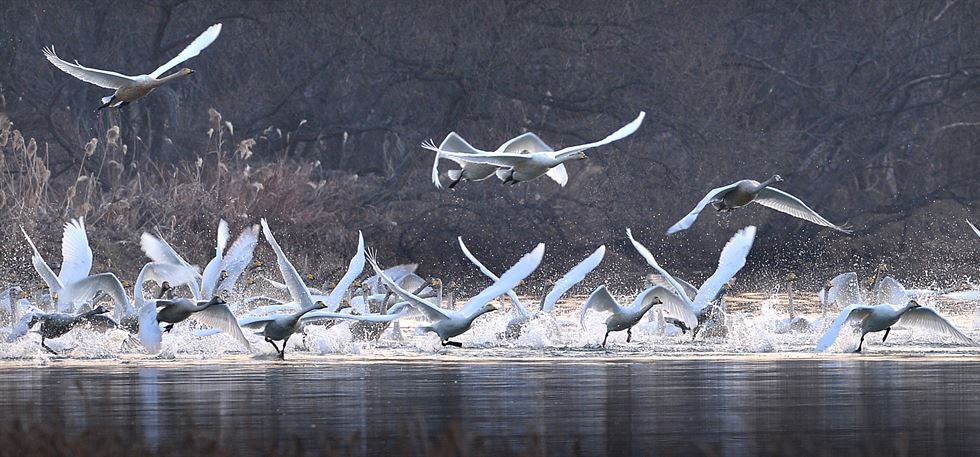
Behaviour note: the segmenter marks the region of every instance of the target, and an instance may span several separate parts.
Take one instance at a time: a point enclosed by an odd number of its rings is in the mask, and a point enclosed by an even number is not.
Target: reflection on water
[[[975,398],[980,389],[980,362],[972,360],[704,360],[600,361],[509,362],[467,363],[428,361],[413,363],[341,361],[280,365],[259,363],[170,366],[111,363],[94,365],[0,368],[0,409],[3,419],[63,423],[71,434],[95,425],[142,438],[150,449],[176,441],[191,431],[211,437],[234,454],[252,455],[295,437],[312,447],[331,439],[350,439],[352,454],[402,453],[405,432],[423,430],[436,438],[452,425],[472,436],[486,437],[484,448],[522,451],[538,436],[549,455],[647,455],[679,451],[753,455],[793,445],[868,452],[868,446],[886,445],[878,454],[893,454],[904,450],[927,455],[974,453],[980,446],[980,411]]]

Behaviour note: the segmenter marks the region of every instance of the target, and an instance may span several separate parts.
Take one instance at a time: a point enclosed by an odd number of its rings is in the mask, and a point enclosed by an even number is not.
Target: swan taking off
[[[474,320],[485,313],[499,309],[492,300],[515,287],[535,270],[543,258],[544,244],[539,244],[534,250],[524,256],[491,285],[472,298],[458,311],[445,309],[422,298],[406,290],[386,276],[378,264],[373,254],[368,254],[367,259],[384,284],[431,320],[431,325],[421,328],[425,331],[437,333],[443,346],[451,345],[457,347],[462,347],[461,343],[449,340],[469,330]]]
[[[919,328],[937,333],[955,340],[959,343],[970,345],[975,344],[971,339],[958,330],[950,323],[933,309],[922,307],[916,301],[912,300],[903,306],[890,304],[872,305],[855,304],[846,307],[837,318],[825,334],[818,342],[816,346],[816,352],[824,352],[834,344],[842,328],[849,323],[860,329],[861,337],[858,348],[853,352],[861,352],[864,337],[869,333],[885,331],[882,342],[886,340],[893,325]]]
[[[128,76],[115,72],[90,68],[81,65],[76,62],[70,63],[59,58],[55,52],[54,47],[43,48],[43,52],[48,61],[62,71],[83,81],[103,88],[116,90],[113,95],[102,98],[103,103],[96,111],[109,107],[113,108],[123,106],[144,97],[158,87],[180,77],[192,74],[194,71],[188,68],[184,68],[177,72],[165,77],[160,77],[166,72],[187,60],[196,56],[216,40],[221,30],[221,23],[213,25],[206,30],[176,56],[149,74],[134,76]]]
[[[580,323],[584,328],[584,320],[588,310],[605,311],[613,313],[606,320],[606,332],[601,347],[605,346],[610,332],[627,330],[627,342],[631,341],[631,330],[652,307],[662,302],[657,293],[663,287],[657,286],[646,290],[640,293],[629,307],[622,307],[608,291],[605,285],[600,285],[588,298],[580,314]]]
[[[634,133],[641,125],[645,116],[645,112],[641,112],[636,119],[600,141],[565,148],[558,151],[541,150],[543,151],[524,153],[506,152],[478,153],[445,151],[430,141],[421,146],[437,153],[437,158],[447,158],[465,166],[469,164],[482,164],[497,167],[496,174],[506,184],[533,180],[545,174],[570,160],[583,160],[587,158],[585,150],[607,144],[624,138]],[[562,173],[553,173],[552,177],[562,186],[566,184],[567,176]]]
[[[668,229],[666,234],[671,234],[691,227],[705,207],[710,204],[718,211],[730,211],[754,202],[762,205],[821,226],[829,227],[844,233],[852,233],[849,229],[833,224],[825,219],[793,195],[770,186],[774,182],[784,181],[779,175],[774,175],[761,183],[753,180],[741,180],[726,186],[711,190],[696,206],[692,211]]]
[[[676,279],[660,266],[650,251],[633,237],[631,230],[627,228],[627,235],[634,247],[646,261],[653,268],[671,285],[673,290],[660,286],[651,289],[661,300],[665,309],[690,329],[695,329],[709,317],[711,305],[723,291],[726,285],[745,264],[746,258],[753,244],[756,231],[755,226],[749,226],[739,231],[731,238],[722,251],[717,269],[700,287],[692,299],[689,294],[692,286]]]

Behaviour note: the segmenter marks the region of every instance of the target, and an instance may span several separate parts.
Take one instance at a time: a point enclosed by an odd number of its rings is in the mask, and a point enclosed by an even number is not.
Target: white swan
[[[686,287],[660,266],[650,251],[633,237],[631,230],[627,229],[628,238],[638,252],[646,261],[651,266],[671,284],[673,290],[661,287],[660,291],[654,292],[659,297],[668,313],[680,320],[688,328],[694,330],[708,315],[709,306],[723,290],[725,286],[745,264],[746,258],[753,244],[756,231],[755,226],[749,226],[738,231],[727,243],[720,254],[718,268],[701,286],[692,300],[686,292],[691,286]]]
[[[584,321],[588,310],[592,309],[602,312],[612,312],[605,322],[606,332],[602,343],[602,347],[606,346],[608,336],[610,332],[626,330],[627,334],[626,343],[631,341],[631,330],[652,307],[663,302],[658,296],[669,293],[668,289],[658,286],[649,288],[637,295],[630,307],[622,307],[608,291],[605,285],[601,285],[588,297],[580,314],[580,323],[584,329]]]
[[[451,132],[437,148],[441,151],[445,151],[469,154],[511,153],[524,154],[539,152],[554,152],[553,148],[544,142],[535,134],[530,131],[509,140],[503,144],[495,151],[485,151],[474,148],[455,132]],[[472,181],[480,181],[494,175],[498,168],[497,166],[474,162],[457,160],[450,158],[463,168],[456,170],[450,170],[446,173],[452,181],[448,187],[452,190],[461,180]],[[567,173],[562,163],[546,171],[546,175],[553,179],[561,186],[565,186],[568,178]],[[437,150],[432,170],[432,180],[437,188],[441,188],[442,184],[439,178],[438,168],[439,160],[442,156]]]
[[[162,340],[162,332],[160,328],[157,312],[158,307],[172,303],[166,299],[146,299],[143,287],[145,282],[152,281],[159,283],[166,281],[173,281],[178,284],[186,284],[192,281],[197,273],[192,267],[168,262],[151,262],[144,265],[139,274],[134,285],[134,296],[135,310],[130,316],[136,318],[138,325],[122,325],[126,327],[137,327],[137,333],[141,342],[148,352],[155,353],[160,351]],[[128,316],[123,318],[118,321],[122,324]],[[127,308],[131,308],[127,302]]]
[[[411,293],[386,277],[372,254],[367,255],[368,260],[385,285],[428,317],[431,321],[430,325],[422,328],[423,331],[433,332],[438,335],[443,346],[450,345],[461,348],[461,343],[449,339],[463,333],[469,329],[475,319],[481,315],[499,308],[491,301],[516,286],[536,269],[540,263],[544,252],[544,244],[539,244],[534,250],[524,256],[496,281],[464,304],[460,310],[456,311],[445,309]]]
[[[844,233],[852,233],[847,229],[829,222],[797,198],[788,193],[770,186],[774,182],[780,182],[784,180],[778,175],[774,175],[761,183],[753,180],[743,180],[711,190],[695,207],[692,211],[668,229],[666,234],[672,234],[691,227],[697,219],[702,210],[710,203],[717,211],[730,211],[753,202],[819,225],[829,227]]]
[[[23,228],[20,228],[33,252],[32,263],[37,272],[48,286],[58,311],[76,311],[80,305],[89,303],[100,291],[109,294],[115,301],[117,308],[121,305],[129,305],[127,300],[124,304],[125,293],[118,278],[113,273],[105,273],[89,276],[94,255],[89,245],[83,217],[65,224],[62,241],[62,253],[63,259],[61,269],[57,277],[46,263],[31,239]]]
[[[103,98],[103,104],[96,111],[108,107],[116,107],[123,106],[144,97],[158,87],[182,76],[192,74],[193,70],[186,68],[168,76],[160,78],[164,73],[187,60],[198,55],[204,49],[214,42],[221,30],[221,23],[213,25],[206,30],[176,56],[149,74],[134,76],[128,76],[115,72],[84,67],[76,62],[72,63],[66,62],[57,56],[53,47],[44,48],[43,52],[48,61],[60,70],[81,80],[103,88],[115,90],[114,94]]]
[[[845,324],[851,323],[860,328],[861,336],[859,347],[853,352],[861,352],[864,338],[866,334],[876,332],[885,331],[882,342],[886,340],[892,326],[896,325],[923,329],[934,332],[953,339],[959,343],[973,345],[973,341],[957,329],[933,309],[923,307],[913,300],[903,305],[884,304],[876,305],[855,304],[846,307],[819,341],[816,346],[816,352],[824,352],[833,345]]]
[[[503,179],[504,183],[514,183],[532,180],[541,176],[567,161],[574,160],[582,160],[588,158],[583,151],[622,139],[634,133],[642,123],[646,113],[641,112],[636,119],[600,141],[565,148],[558,151],[549,151],[533,152],[528,154],[499,152],[476,154],[445,151],[434,145],[431,141],[423,144],[423,148],[437,152],[438,157],[444,157],[460,163],[476,163],[496,166],[500,168],[496,172],[498,177]],[[562,187],[566,183],[559,182]]]
[[[605,253],[605,246],[602,245],[588,257],[571,269],[546,290],[541,299],[540,306],[540,312],[551,313],[555,305],[562,295],[580,282],[601,263]],[[508,335],[518,335],[524,323],[533,317],[533,313],[529,312],[513,290],[508,290],[507,294],[513,304],[516,315],[508,325]],[[480,262],[469,250],[465,245],[461,237],[458,237],[460,247],[465,256],[486,276],[495,281],[500,280],[497,276]]]

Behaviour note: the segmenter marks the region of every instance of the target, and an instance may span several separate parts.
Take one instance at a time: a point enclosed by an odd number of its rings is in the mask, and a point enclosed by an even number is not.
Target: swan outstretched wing
[[[304,309],[313,306],[313,302],[311,298],[309,290],[298,273],[285,255],[280,246],[274,237],[265,219],[263,217],[261,224],[264,236],[269,243],[276,254],[279,268],[292,300],[299,304],[300,308]]]
[[[450,314],[445,310],[434,304],[413,294],[390,279],[378,265],[373,253],[368,253],[366,256],[368,262],[376,272],[383,284],[390,290],[409,302],[417,309],[427,316],[426,317],[432,321],[437,321],[451,318]]]
[[[874,307],[867,305],[856,304],[850,305],[843,309],[839,315],[818,342],[816,346],[816,352],[824,352],[834,344],[841,330],[848,321],[855,320],[861,320],[871,315]]]
[[[141,235],[140,246],[144,253],[148,257],[154,262],[162,262],[182,265],[192,268],[199,272],[199,268],[190,264],[179,255],[166,241],[158,237],[145,232]]]
[[[611,143],[620,140],[629,136],[636,132],[641,125],[645,117],[645,112],[641,111],[635,119],[603,139],[595,142],[579,145],[567,147],[554,152],[555,157],[571,154]]]
[[[749,226],[738,231],[729,241],[724,248],[719,258],[719,264],[712,276],[707,279],[698,290],[694,305],[694,310],[698,311],[709,305],[713,301],[724,286],[745,264],[746,258],[753,244],[757,227]]]
[[[69,63],[59,58],[55,52],[54,47],[43,48],[42,52],[49,62],[64,72],[80,80],[103,88],[112,89],[117,89],[123,86],[134,83],[137,80],[133,77],[114,72],[85,67],[77,63]]]
[[[221,270],[227,273],[226,279],[222,280],[218,287],[218,291],[226,290],[231,291],[238,279],[252,260],[256,245],[257,247],[259,227],[258,225],[252,225],[242,231],[236,240],[228,250],[222,259],[221,266]]]
[[[401,284],[402,279],[408,275],[414,274],[419,264],[412,263],[393,266],[386,269],[384,271],[388,278]],[[383,294],[387,292],[382,286],[379,275],[374,274],[362,282],[362,287],[367,287],[372,295],[377,294]]]
[[[553,148],[543,141],[535,134],[531,132],[526,132],[503,143],[495,152],[511,153],[540,152],[554,152]]]
[[[640,293],[632,306],[637,306],[642,307],[651,299],[655,297],[660,299],[662,308],[670,315],[680,320],[690,329],[695,328],[699,323],[697,315],[688,303],[669,287],[663,286],[653,286]]]
[[[943,294],[942,297],[956,300],[973,301],[980,301],[980,289],[976,290],[967,290],[951,292],[946,294]]]
[[[634,247],[646,261],[651,266],[660,273],[676,291],[683,290],[683,286],[676,280],[665,270],[661,267],[659,265],[649,250],[635,239],[632,234],[631,229],[627,228],[627,234]],[[684,302],[687,306],[693,310],[695,306],[693,302],[688,298],[686,294],[676,294],[675,296]]]
[[[709,203],[721,194],[736,187],[738,184],[737,182],[726,186],[713,189],[706,194],[698,203],[693,210],[672,226],[667,231],[667,235],[690,228],[697,219],[700,213]]]
[[[339,306],[344,296],[353,283],[362,272],[365,265],[365,251],[363,234],[359,231],[358,244],[355,256],[350,260],[347,272],[338,282],[336,286],[330,293],[326,302],[329,310],[336,310]]]
[[[315,319],[340,319],[355,320],[371,322],[390,322],[399,319],[401,316],[397,314],[358,314],[358,315],[346,313],[331,312],[323,310],[308,312],[301,320],[304,322]]]
[[[549,169],[546,173],[547,176],[552,179],[562,187],[566,185],[568,181],[568,176],[567,171],[563,163]]]
[[[21,226],[21,230],[33,252],[32,259],[32,264],[35,269],[49,288],[51,292],[58,293],[62,288],[62,284],[40,254],[32,240],[27,234],[25,230]]]
[[[531,160],[531,156],[526,154],[506,153],[498,153],[494,152],[479,154],[473,154],[452,152],[441,150],[432,143],[424,143],[421,147],[437,152],[440,156],[454,161],[463,166],[470,163],[491,165],[499,167],[513,168]]]
[[[227,334],[244,346],[247,350],[251,350],[250,342],[245,338],[238,321],[228,306],[223,304],[216,304],[210,306],[203,310],[193,313],[191,317],[200,322],[212,328],[218,329]]]
[[[692,301],[696,298],[698,289],[688,282],[675,276],[674,279],[683,289],[683,293]],[[647,280],[650,284],[655,286],[658,285],[666,287],[670,290],[675,290],[671,284],[663,275],[657,274],[651,274],[647,276]]]
[[[910,296],[901,284],[891,276],[886,276],[877,282],[874,288],[872,302],[876,304],[889,304],[900,307],[904,306],[909,302]]]
[[[269,316],[256,316],[244,317],[238,320],[238,325],[243,328],[258,330],[264,329],[266,325],[282,317],[287,317],[287,315],[273,315]]]
[[[95,274],[67,284],[62,291],[58,301],[65,303],[89,303],[100,292],[104,292],[110,296],[114,302],[118,316],[122,311],[128,315],[134,312],[126,292],[118,278],[112,273]]]
[[[615,314],[620,314],[625,311],[622,307],[609,292],[605,285],[600,285],[593,291],[587,299],[580,313],[580,325],[584,327],[584,320],[588,310],[592,309],[599,312],[611,312]]]
[[[158,78],[174,67],[189,59],[199,55],[202,50],[206,48],[214,42],[218,36],[221,30],[221,24],[219,23],[211,26],[195,39],[175,57],[152,72],[150,76],[154,78]]]
[[[827,304],[835,303],[841,306],[846,306],[866,303],[861,293],[861,288],[857,273],[852,272],[843,273],[835,277],[831,280],[831,287],[827,293]]]
[[[201,287],[201,298],[206,299],[213,297],[216,292],[217,286],[220,279],[221,269],[221,265],[223,262],[223,254],[228,242],[229,234],[229,228],[226,220],[220,219],[218,229],[216,243],[215,255],[207,264],[202,274]]]
[[[501,279],[485,266],[470,252],[460,236],[458,240],[461,250],[468,259],[486,276],[495,281]],[[505,292],[513,304],[518,311],[520,315],[525,316],[529,315],[525,305],[521,302],[516,294],[513,290],[509,290]]]
[[[601,246],[589,256],[570,270],[561,278],[557,281],[545,297],[541,305],[543,311],[548,312],[552,311],[556,303],[563,294],[580,282],[593,270],[601,263],[605,253],[605,245]]]
[[[937,333],[945,337],[949,337],[959,343],[969,345],[975,345],[974,341],[958,330],[953,325],[940,315],[934,309],[925,307],[918,307],[905,312],[899,319],[896,325],[912,327],[926,330]]]
[[[525,255],[507,271],[501,275],[499,279],[466,302],[460,310],[463,315],[470,316],[474,314],[486,304],[495,298],[506,293],[518,285],[521,281],[532,273],[539,265],[544,255],[545,245],[541,242],[536,248],[529,253]]]
[[[972,223],[968,220],[967,219],[967,223],[975,233],[979,238],[980,236],[980,229],[979,229]]]
[[[65,224],[62,242],[62,251],[63,261],[58,277],[62,285],[79,280],[88,276],[92,266],[93,254],[89,244],[84,224],[84,219],[80,218]]]
[[[762,205],[795,217],[848,234],[853,233],[849,229],[836,225],[828,221],[813,210],[796,197],[786,192],[770,186],[762,189],[758,192],[756,198],[752,201]]]

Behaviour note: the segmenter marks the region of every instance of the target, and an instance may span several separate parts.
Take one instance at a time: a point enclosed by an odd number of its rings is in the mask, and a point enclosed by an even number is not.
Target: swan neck
[[[159,78],[153,80],[148,84],[152,87],[157,87],[167,83],[180,77],[185,76],[185,73],[179,71],[165,77]]]

